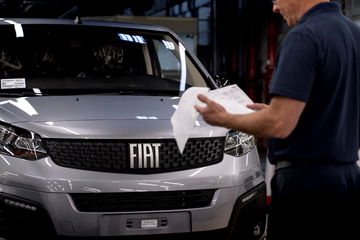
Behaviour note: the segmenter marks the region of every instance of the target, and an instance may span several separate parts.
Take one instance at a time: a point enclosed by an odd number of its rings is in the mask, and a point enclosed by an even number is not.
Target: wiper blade
[[[0,92],[0,96],[13,97],[17,97],[32,96],[41,96],[41,94],[37,94],[33,92]]]
[[[42,89],[37,92],[31,90],[25,91],[8,91],[4,90],[0,91],[0,97],[19,97],[32,96],[30,97],[37,96],[52,96],[85,95],[128,95],[139,96],[143,95],[152,96],[178,96],[180,91],[175,90],[171,90],[139,89]]]
[[[108,91],[110,92],[104,91],[95,92],[92,94],[103,95],[135,95],[142,96],[140,95],[155,96],[171,96],[178,95],[179,93],[179,91],[169,90],[153,90],[139,89],[135,89],[133,90],[116,90]]]

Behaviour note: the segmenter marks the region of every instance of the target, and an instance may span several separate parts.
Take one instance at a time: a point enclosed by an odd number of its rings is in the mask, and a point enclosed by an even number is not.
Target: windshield
[[[205,87],[206,85],[203,75],[189,58],[184,47],[168,35],[161,33],[146,32],[132,29],[128,30],[119,28],[77,25],[22,25],[23,36],[16,36],[13,25],[1,26],[0,51],[0,62],[1,94],[26,94],[34,93],[38,95],[104,93],[159,94],[168,95],[176,95],[192,86]]]

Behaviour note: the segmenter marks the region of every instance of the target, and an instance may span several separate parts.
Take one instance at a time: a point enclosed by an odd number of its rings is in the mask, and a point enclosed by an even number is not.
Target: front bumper
[[[29,233],[25,235],[54,234],[64,236],[83,237],[140,236],[203,232],[224,229],[228,230],[239,221],[234,219],[236,215],[247,215],[242,212],[236,213],[239,205],[256,201],[254,208],[245,220],[250,219],[256,209],[265,209],[262,200],[258,203],[255,199],[262,199],[263,191],[255,190],[265,188],[264,180],[261,170],[256,149],[247,154],[237,158],[226,155],[221,163],[205,167],[168,173],[145,175],[122,174],[95,172],[66,168],[55,165],[50,158],[33,161],[22,160],[4,156],[1,163],[0,182],[0,227],[9,228],[15,233]],[[166,193],[198,191],[214,190],[213,194],[208,202],[204,205],[192,205],[191,196],[189,201],[180,197],[181,203],[186,205],[172,205],[165,207],[155,207],[129,208],[113,208],[112,204],[104,206],[104,202],[97,202],[89,205],[87,197],[83,203],[84,209],[79,207],[72,197],[77,194],[88,195],[114,194],[118,197],[122,194],[152,193]],[[166,195],[160,202],[158,198],[156,203],[166,203]],[[108,198],[106,204],[114,199]],[[178,198],[173,203],[178,203]],[[116,202],[120,199],[115,197]],[[34,207],[38,210],[33,212]],[[153,200],[149,198],[148,203]],[[96,204],[102,207],[97,208]]]
[[[2,219],[11,232],[37,236],[42,235],[48,237],[53,235],[74,236],[117,236],[182,233],[205,231],[227,228],[229,234],[238,231],[238,223],[242,222],[241,226],[245,228],[247,232],[251,232],[255,224],[262,221],[262,217],[265,216],[265,183],[261,184],[242,195],[238,196],[242,191],[241,187],[222,189],[217,190],[211,203],[208,207],[167,211],[125,212],[109,212],[105,213],[93,212],[78,212],[69,194],[47,193],[41,193],[20,189],[15,189],[18,196],[3,193],[13,187],[1,186],[3,191],[0,195]],[[39,201],[28,200],[31,196]],[[20,195],[28,196],[27,198],[17,197]]]

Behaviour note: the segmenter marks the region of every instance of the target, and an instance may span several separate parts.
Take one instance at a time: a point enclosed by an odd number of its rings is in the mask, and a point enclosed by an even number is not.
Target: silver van
[[[0,236],[6,239],[21,239],[24,235],[31,240],[33,236],[50,238],[62,237],[101,237],[153,235],[171,237],[207,233],[221,234],[222,239],[259,239],[263,237],[266,212],[266,187],[254,138],[243,133],[207,125],[200,118],[186,145],[184,152],[180,154],[175,141],[170,120],[177,106],[182,92],[193,86],[215,89],[217,85],[195,56],[173,32],[161,27],[109,22],[44,19],[0,19],[0,74],[1,78],[0,101]]]

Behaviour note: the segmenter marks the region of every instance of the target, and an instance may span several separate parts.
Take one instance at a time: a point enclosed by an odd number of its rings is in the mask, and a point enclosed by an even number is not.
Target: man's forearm
[[[271,116],[267,110],[263,110],[249,114],[228,114],[224,122],[224,127],[231,129],[235,129],[258,137],[267,138],[284,138],[288,136],[288,133],[281,120],[275,117]]]

